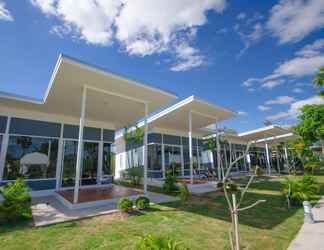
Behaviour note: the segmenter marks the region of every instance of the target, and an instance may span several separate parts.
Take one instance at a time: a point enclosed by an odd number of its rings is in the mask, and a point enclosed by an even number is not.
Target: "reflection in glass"
[[[103,164],[102,175],[113,175],[114,171],[114,160],[115,156],[112,151],[111,148],[111,144],[109,143],[104,143],[103,148]]]
[[[190,162],[189,151],[189,147],[187,146],[183,146],[184,163],[184,169],[190,170]],[[198,164],[197,149],[198,148],[194,147],[192,149],[193,155],[192,153],[193,159],[193,168],[194,170],[198,169]],[[200,157],[201,159],[201,155],[200,153]]]
[[[181,175],[181,148],[177,146],[172,146],[166,145],[164,146],[165,162],[165,170],[168,171],[172,171],[173,175]]]
[[[13,180],[18,177],[22,177],[26,179],[40,179],[55,178],[56,170],[56,165],[58,149],[58,140],[56,139],[22,136],[10,136],[9,139],[5,165],[4,172],[4,179],[9,180]]]
[[[148,169],[151,170],[162,170],[162,148],[160,144],[151,144],[149,145],[148,146]]]

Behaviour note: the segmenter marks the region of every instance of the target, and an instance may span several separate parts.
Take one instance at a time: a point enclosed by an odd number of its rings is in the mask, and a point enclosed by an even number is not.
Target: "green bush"
[[[179,188],[179,193],[182,205],[183,204],[185,204],[188,200],[190,196],[190,193],[186,184],[184,183],[185,184],[181,184]]]
[[[133,203],[129,198],[125,197],[121,198],[120,198],[117,205],[117,208],[123,212],[128,212],[132,211],[133,207]]]
[[[150,202],[149,198],[148,198],[144,196],[139,196],[135,201],[136,208],[140,210],[146,209],[150,207]]]
[[[142,238],[136,245],[135,250],[188,250],[190,249],[185,247],[179,242],[177,242],[169,238],[159,236],[151,235],[147,235],[147,236]]]
[[[316,198],[316,194],[318,194],[319,190],[319,186],[316,182],[315,178],[313,176],[309,175],[304,175],[302,179],[296,177],[292,178],[285,178],[284,183],[283,181],[282,193],[286,196],[288,203],[289,207],[291,205],[296,206],[301,205],[303,201],[308,200],[306,201],[310,201]]]
[[[172,171],[168,171],[167,170],[166,175],[165,181],[163,185],[163,190],[167,193],[172,193],[177,191],[178,189],[177,185],[176,184],[176,178],[173,174]]]
[[[143,167],[132,167],[125,170],[127,177],[131,179],[133,185],[135,186],[139,186],[141,182],[142,176],[143,178]]]
[[[0,193],[1,193],[4,199],[3,203],[0,207],[0,222],[4,223],[9,222],[16,222],[22,220],[26,220],[31,219],[31,197],[29,193],[30,189],[26,185],[23,179],[17,179],[16,181],[5,186],[0,189]]]

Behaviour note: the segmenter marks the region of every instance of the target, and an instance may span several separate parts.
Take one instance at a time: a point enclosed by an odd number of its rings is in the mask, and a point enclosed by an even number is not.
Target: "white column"
[[[148,159],[148,121],[147,123],[148,115],[148,105],[146,102],[144,105],[145,110],[144,125],[144,192],[146,195],[147,191],[147,177]]]
[[[76,172],[75,180],[74,197],[74,203],[78,202],[79,191],[80,181],[81,170],[81,166],[83,159],[83,132],[85,120],[86,101],[86,97],[87,89],[84,85],[81,103],[81,113],[79,127],[78,147],[77,153]]]
[[[269,151],[268,145],[269,144],[265,143],[266,154],[266,158],[268,171],[268,175],[271,175],[271,168],[270,164]]]
[[[182,137],[180,137],[181,139],[181,175],[184,176],[184,155],[182,141]]]
[[[97,175],[97,184],[100,185],[101,183],[103,168],[103,145],[104,147],[103,138],[103,129],[101,129],[101,136],[99,144],[98,157]]]
[[[221,158],[220,150],[219,135],[219,131],[217,130],[216,138],[217,150],[217,162],[218,176],[218,180],[220,181],[222,180],[222,176],[220,175],[222,175],[221,166],[221,161],[220,156]]]
[[[57,160],[56,167],[56,190],[60,190],[59,189],[61,185],[61,173],[63,165],[63,160],[64,148],[63,150],[64,145],[63,140],[64,124],[61,124],[60,139],[59,137],[58,148]]]
[[[163,180],[165,177],[165,158],[164,145],[164,141],[163,137],[164,137],[162,133],[161,135],[162,139],[162,143],[161,147],[162,153],[161,151],[162,155],[162,166],[163,176]]]
[[[284,151],[285,155],[286,165],[287,165],[287,169],[289,169],[289,162],[288,155],[287,144],[285,143]]]
[[[276,159],[277,167],[279,175],[280,175],[280,169],[279,154],[279,148],[277,145],[276,150]]]
[[[188,123],[189,129],[188,133],[189,141],[189,151],[190,167],[190,183],[193,184],[193,160],[192,143],[192,112],[193,111],[189,110],[188,117]]]
[[[7,151],[9,139],[9,130],[11,121],[11,117],[8,117],[7,120],[5,134],[3,135],[1,147],[0,158],[0,181],[3,180],[3,176],[5,165],[5,163]]]

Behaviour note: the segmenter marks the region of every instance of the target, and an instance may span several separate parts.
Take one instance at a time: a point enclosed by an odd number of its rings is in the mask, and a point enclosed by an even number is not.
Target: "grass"
[[[229,216],[224,198],[220,192],[214,192],[203,196],[192,196],[186,206],[176,202],[153,206],[151,210],[135,216],[125,216],[117,214],[61,224],[40,228],[34,228],[27,225],[10,225],[0,226],[0,249],[10,249],[14,250],[25,249],[127,249],[133,249],[135,244],[145,234],[158,234],[170,237],[178,241],[182,241],[185,245],[194,249],[230,249],[228,244]],[[240,227],[243,249],[272,249],[286,249],[291,241],[295,236],[303,222],[303,208],[294,208],[287,210],[284,198],[280,195],[280,178],[264,178],[252,185],[246,197],[245,205],[252,203],[257,199],[266,199],[267,202],[240,214]],[[318,181],[324,185],[324,176],[319,176]],[[322,194],[324,189],[322,184]]]

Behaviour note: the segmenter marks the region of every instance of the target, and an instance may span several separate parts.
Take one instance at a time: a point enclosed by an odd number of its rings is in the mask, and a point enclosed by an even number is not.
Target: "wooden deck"
[[[99,187],[83,188],[79,190],[79,196],[78,203],[91,202],[93,202],[103,200],[108,200],[117,198],[124,197],[139,195],[144,194],[140,191],[120,186],[118,186],[112,185],[114,186],[106,187]],[[74,190],[60,190],[56,192],[71,203],[73,203],[74,194]]]

